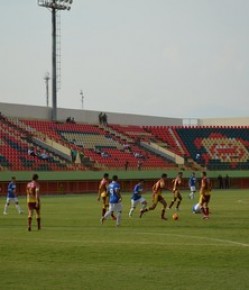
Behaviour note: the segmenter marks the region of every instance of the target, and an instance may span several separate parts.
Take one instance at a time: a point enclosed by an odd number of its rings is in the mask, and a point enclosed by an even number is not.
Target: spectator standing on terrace
[[[219,189],[223,189],[224,187],[223,183],[223,179],[222,175],[219,175],[218,177]]]
[[[108,118],[106,113],[104,113],[102,117],[102,121],[103,125],[107,126],[108,124]]]
[[[19,214],[23,213],[22,212],[21,208],[19,204],[16,192],[16,178],[14,177],[12,177],[10,183],[9,181],[7,192],[7,196],[6,203],[4,207],[4,211],[3,214],[6,215],[7,215],[8,206],[12,200],[15,204],[15,206]]]
[[[228,175],[226,175],[224,181],[226,190],[227,189],[231,188],[230,187],[230,179]]]
[[[71,150],[71,154],[72,162],[75,163],[77,156],[77,151],[76,150],[72,148]]]
[[[98,115],[99,123],[101,126],[103,122],[103,113],[102,112]]]
[[[138,160],[137,164],[137,168],[140,172],[142,166],[142,162],[139,160]]]
[[[74,117],[69,117],[66,119],[66,123],[70,123],[75,124],[76,123]]]
[[[83,165],[85,154],[84,156],[84,151],[81,151],[79,154],[80,160]]]

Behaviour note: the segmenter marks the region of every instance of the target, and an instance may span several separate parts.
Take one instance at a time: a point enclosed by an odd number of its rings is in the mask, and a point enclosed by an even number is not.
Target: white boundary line
[[[185,235],[174,234],[158,233],[140,233],[138,234],[145,235],[152,235],[167,236],[171,236],[188,238],[197,239],[207,240],[217,242],[228,244],[232,244],[237,246],[248,247],[249,247],[249,244],[243,243],[238,242],[229,240],[221,239],[212,238],[199,236]]]
[[[177,234],[157,233],[147,233],[143,232],[145,233],[137,233],[135,234],[140,235],[165,236],[172,237],[187,238],[194,239],[205,240],[208,242],[200,244],[196,243],[185,243],[185,245],[194,246],[228,246],[230,245],[244,247],[249,247],[249,244],[223,239],[219,239],[200,236],[184,235]],[[69,240],[50,239],[34,237],[32,240],[49,242],[54,243],[66,243],[64,244],[71,243],[78,243],[82,245],[85,245],[89,243],[89,242],[93,244],[107,244],[105,243],[112,244],[131,244],[150,245],[154,244],[159,245],[182,245],[182,243],[177,243],[173,242],[169,243],[161,242],[156,241],[151,243],[151,241],[148,242],[144,241],[136,241],[138,240],[132,241],[109,241],[107,242],[106,240],[102,241],[82,241],[81,239]],[[29,240],[30,242],[30,238],[22,238],[24,237],[17,239],[25,241]]]

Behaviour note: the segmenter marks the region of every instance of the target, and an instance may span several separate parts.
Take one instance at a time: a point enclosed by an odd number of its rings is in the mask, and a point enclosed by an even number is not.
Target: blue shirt
[[[108,189],[110,203],[118,203],[120,199],[120,197],[118,193],[120,192],[120,184],[118,182],[114,181],[113,181],[109,184]]]
[[[131,199],[135,201],[140,199],[141,197],[141,193],[143,190],[142,186],[138,183],[138,184],[135,185],[133,191]]]
[[[7,197],[10,198],[15,198],[15,196],[16,184],[12,181],[8,184],[8,188]]]
[[[189,180],[189,186],[195,186],[196,182],[196,177],[195,176],[191,176]]]

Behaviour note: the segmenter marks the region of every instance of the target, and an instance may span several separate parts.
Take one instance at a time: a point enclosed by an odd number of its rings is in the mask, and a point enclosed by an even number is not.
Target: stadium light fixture
[[[42,7],[45,7],[50,9],[63,10],[70,10],[73,2],[73,0],[38,0],[38,5]]]
[[[51,10],[52,18],[52,120],[55,121],[57,120],[57,66],[56,39],[57,34],[56,19],[56,12],[61,10],[65,10],[69,11],[73,2],[73,0],[37,0],[38,2],[38,6],[43,7],[44,7]]]

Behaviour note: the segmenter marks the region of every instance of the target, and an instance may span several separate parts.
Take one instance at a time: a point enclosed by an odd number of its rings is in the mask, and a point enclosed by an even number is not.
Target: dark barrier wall
[[[45,181],[40,181],[41,194],[70,194],[91,193],[95,193],[97,196],[99,181],[88,180],[82,181]],[[249,178],[232,178],[230,182],[230,189],[244,189],[249,188]],[[134,186],[138,180],[123,180],[120,181],[123,192],[131,192]],[[22,182],[17,182],[17,193],[20,195],[26,195],[26,186],[27,182],[20,181]],[[145,180],[144,191],[151,191],[152,185],[158,179],[149,180]],[[0,182],[1,192],[0,191],[1,196],[5,196],[7,191],[8,182]],[[217,179],[212,179],[213,188],[215,189],[219,188],[219,185]],[[184,179],[183,186],[182,185],[183,190],[188,190],[188,179]],[[172,188],[172,179],[169,179],[167,187],[170,191]],[[197,191],[200,185],[197,184]]]

